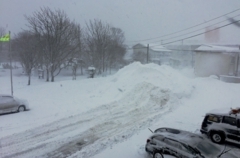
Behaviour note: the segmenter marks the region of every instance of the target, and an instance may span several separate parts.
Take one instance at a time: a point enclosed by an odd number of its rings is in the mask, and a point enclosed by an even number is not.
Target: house
[[[195,62],[194,66],[195,72],[196,75],[202,77],[207,77],[211,75],[216,75],[220,76],[222,75],[231,76],[235,75],[236,76],[238,75],[239,59],[239,54],[240,52],[239,47],[229,47],[225,46],[209,45],[202,45],[196,49],[195,50]]]
[[[194,50],[200,46],[201,45],[195,44],[188,44],[184,45],[169,45],[165,47],[170,50],[171,50],[171,53],[169,59],[169,65],[176,68],[183,67],[193,67],[195,61],[194,60],[195,54]]]
[[[168,63],[169,57],[169,53],[170,55],[171,50],[168,49],[163,46],[159,45],[155,45],[151,44],[147,45],[148,44],[142,44],[138,43],[132,47],[133,49],[133,54],[132,56],[134,61],[139,61],[144,64],[145,63],[154,63],[159,64],[159,65],[164,63]]]

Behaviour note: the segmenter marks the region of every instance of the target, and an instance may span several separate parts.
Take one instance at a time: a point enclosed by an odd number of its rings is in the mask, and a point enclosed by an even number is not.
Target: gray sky
[[[150,43],[154,42],[159,43],[162,39],[170,38],[170,40],[164,40],[162,43],[169,42],[203,32],[205,30],[201,30],[178,38],[172,38],[172,37],[190,32],[221,21],[226,20],[226,16],[213,21],[181,33],[170,36],[154,39],[152,39],[163,35],[171,33],[199,24],[232,11],[240,8],[240,0],[0,0],[0,26],[5,27],[7,31],[9,30],[14,34],[18,33],[22,29],[26,29],[26,21],[23,15],[30,15],[35,11],[39,10],[40,7],[47,6],[53,9],[63,9],[71,19],[73,19],[78,22],[83,26],[90,20],[98,19],[108,23],[113,26],[120,28],[125,32],[126,42],[128,44],[134,44],[138,42]],[[233,25],[222,28],[219,32],[220,42],[235,43],[240,43],[240,28]],[[189,40],[202,42],[205,36],[201,36],[189,39]],[[240,14],[240,10],[228,15],[230,17]],[[228,21],[216,25],[219,26],[229,23]],[[235,18],[240,21],[240,15]],[[153,40],[141,41],[146,39],[151,39]]]

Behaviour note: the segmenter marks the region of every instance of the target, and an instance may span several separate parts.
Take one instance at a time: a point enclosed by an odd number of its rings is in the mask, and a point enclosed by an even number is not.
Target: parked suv
[[[231,112],[221,110],[217,110],[207,113],[202,123],[201,129],[201,133],[207,134],[211,139],[214,143],[222,144],[224,141],[228,141],[236,143],[240,143],[240,111],[237,111],[236,113],[236,109],[233,109],[229,111]]]

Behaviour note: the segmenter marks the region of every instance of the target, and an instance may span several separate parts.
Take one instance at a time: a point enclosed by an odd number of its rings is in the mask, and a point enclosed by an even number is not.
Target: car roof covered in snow
[[[208,112],[206,115],[213,114],[213,115],[216,114],[214,115],[228,116],[236,118],[239,118],[240,120],[240,108],[220,108],[222,109],[214,109]],[[234,110],[238,110],[239,109],[239,112],[235,114],[231,114],[232,109]]]
[[[200,140],[204,140],[205,138],[197,134],[192,133],[190,132],[177,129],[169,128],[163,127],[165,128],[160,128],[155,130],[154,133],[156,133],[160,134],[160,133],[165,136],[171,137],[186,143],[189,143],[190,140],[195,139]]]

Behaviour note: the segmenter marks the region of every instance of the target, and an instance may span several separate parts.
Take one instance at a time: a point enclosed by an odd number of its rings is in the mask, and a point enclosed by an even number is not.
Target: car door
[[[240,119],[237,119],[237,123],[238,133],[238,140],[240,143]]]
[[[222,122],[224,126],[222,127],[224,128],[226,132],[227,138],[237,141],[239,141],[240,139],[239,133],[239,129],[237,125],[237,123],[238,123],[236,118],[234,117],[224,116]]]
[[[171,155],[178,157],[180,156],[178,153],[178,151],[176,147],[176,141],[168,138],[164,138],[163,140],[165,144],[164,149],[165,151]]]
[[[193,156],[192,151],[189,150],[186,145],[183,144],[176,140],[171,139],[167,138],[165,138],[164,141],[167,145],[166,144],[166,149],[168,150],[171,155],[181,158],[192,158]]]
[[[0,95],[0,113],[3,113],[4,111],[3,112],[4,108],[4,100]]]
[[[4,96],[0,97],[2,98],[2,107],[1,108],[3,112],[11,112],[16,110],[14,109],[16,109],[18,105],[16,101],[15,101],[13,97],[9,96]]]
[[[164,141],[166,144],[166,149],[169,150],[170,154],[176,157],[181,158],[187,158],[198,157],[197,153],[190,147],[187,145],[183,143],[178,141],[178,140],[171,139],[169,138],[165,138]]]

